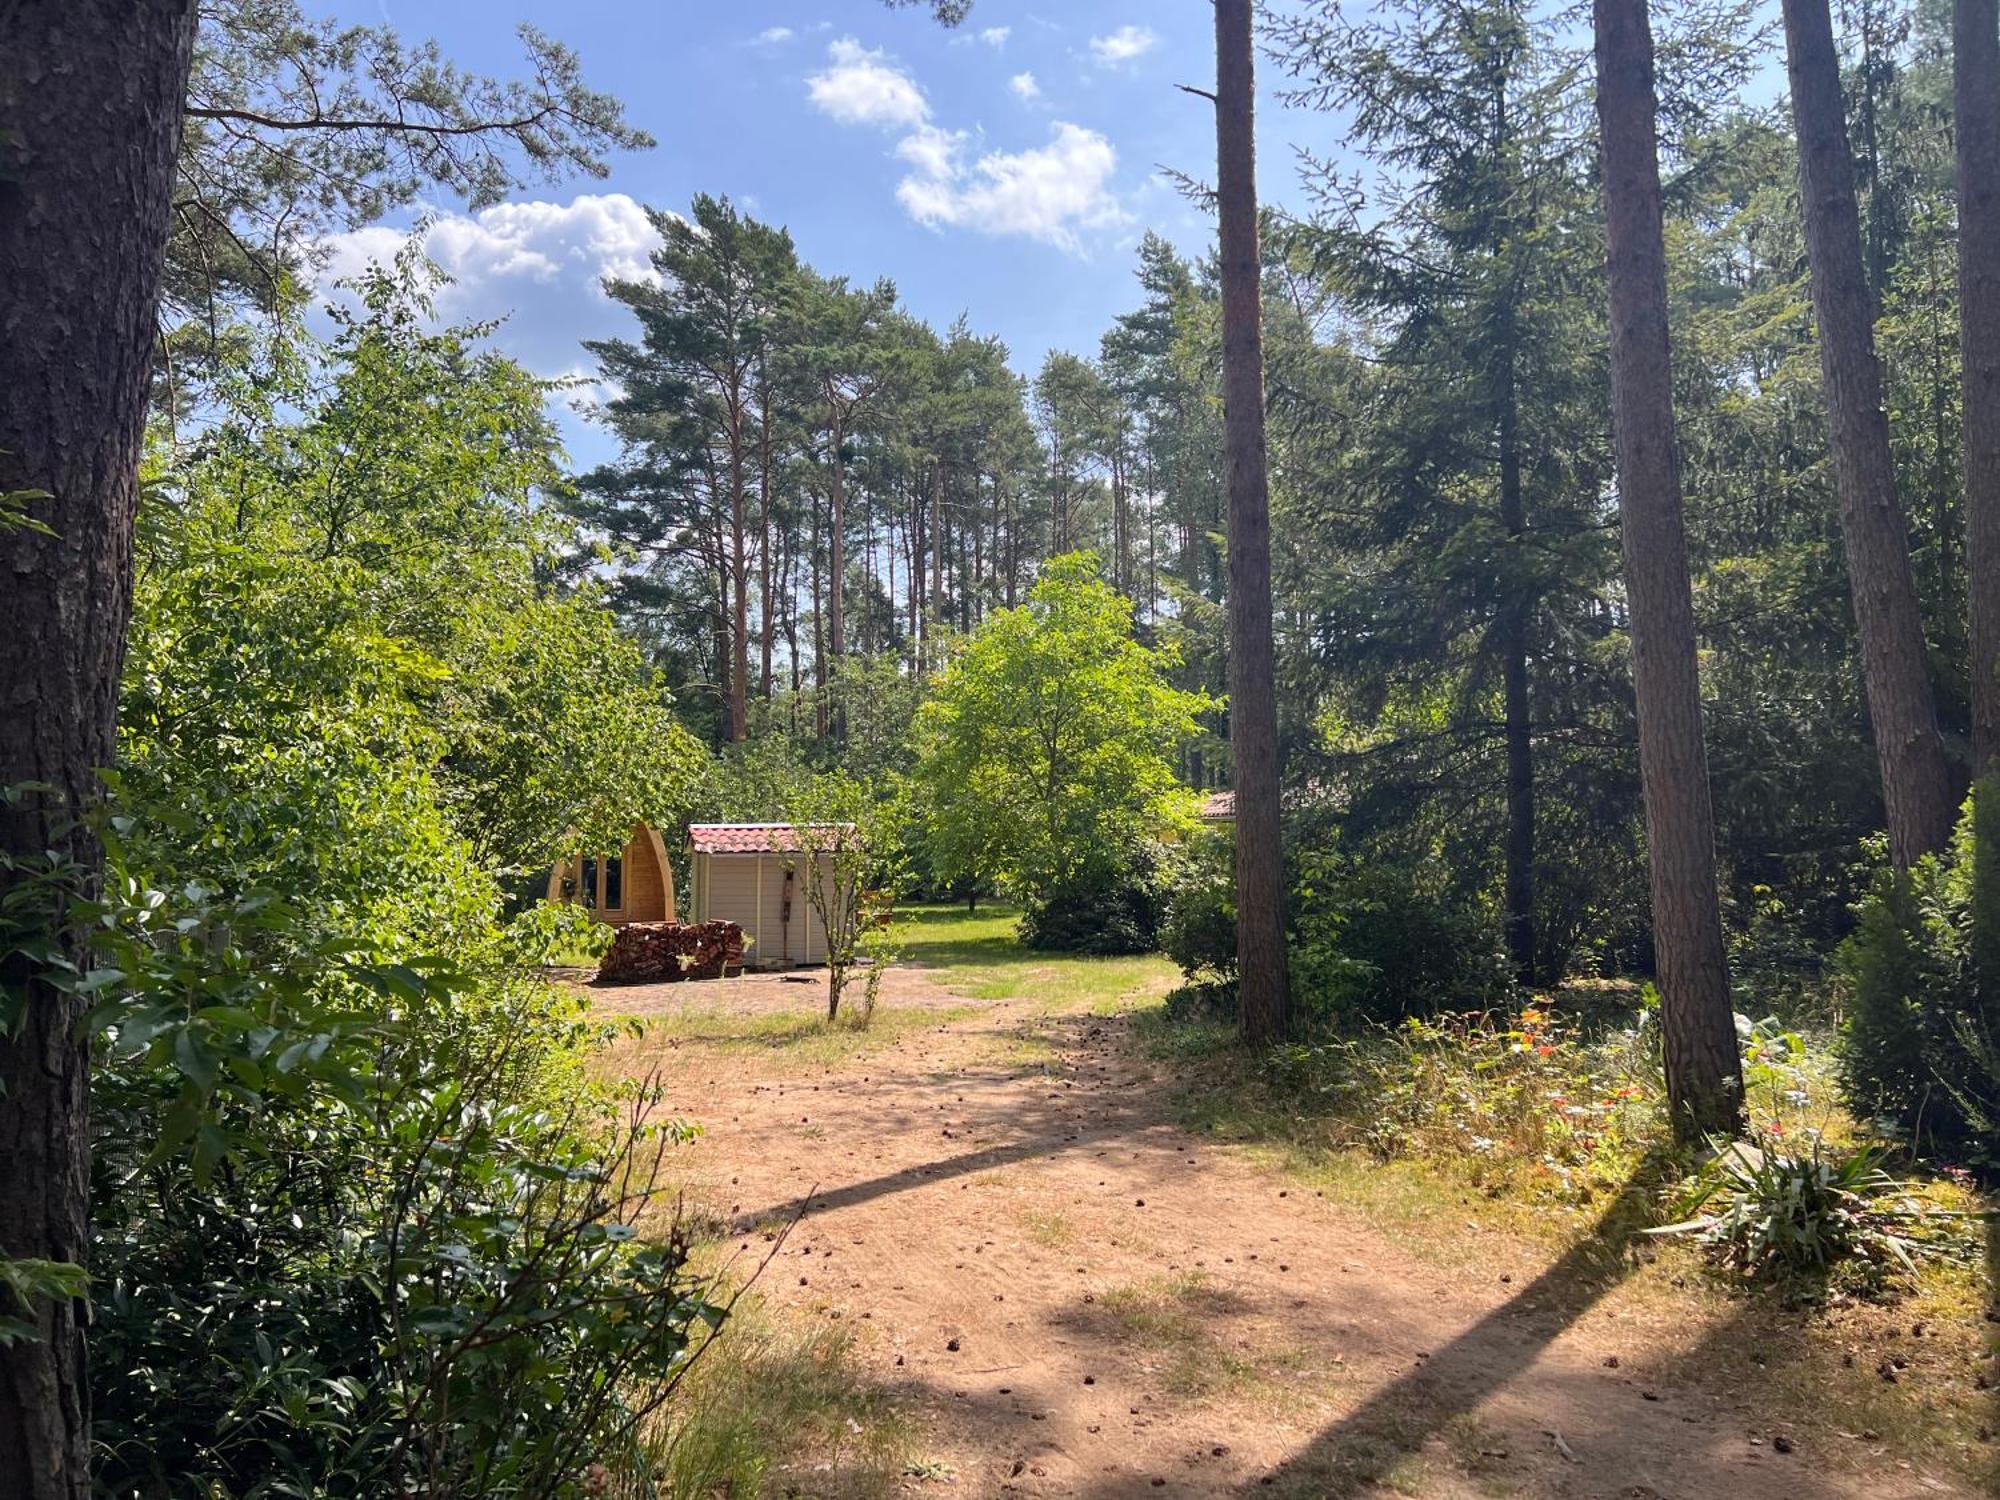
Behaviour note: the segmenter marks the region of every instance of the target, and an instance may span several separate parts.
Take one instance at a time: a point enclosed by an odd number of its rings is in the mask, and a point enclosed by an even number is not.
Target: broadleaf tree
[[[1133,636],[1131,603],[1103,581],[1097,555],[1077,552],[1050,560],[1020,606],[992,614],[948,662],[916,720],[917,763],[912,777],[934,869],[942,878],[993,879],[1032,903],[1071,886],[1143,843],[1189,830],[1195,801],[1176,773],[1176,754],[1213,700],[1171,685],[1177,655],[1171,645],[1147,646]]]

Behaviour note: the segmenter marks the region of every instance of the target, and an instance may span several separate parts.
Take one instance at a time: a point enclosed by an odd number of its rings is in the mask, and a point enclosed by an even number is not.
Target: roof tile
[[[716,854],[747,854],[793,852],[800,847],[795,826],[783,823],[697,824],[690,827],[690,843],[694,852]],[[845,829],[852,825],[837,825]],[[830,829],[836,825],[822,825]]]

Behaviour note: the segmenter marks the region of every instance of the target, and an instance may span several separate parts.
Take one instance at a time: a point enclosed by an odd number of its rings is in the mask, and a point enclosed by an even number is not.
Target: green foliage
[[[1168,851],[1157,843],[1143,842],[1084,861],[1051,882],[1021,893],[1023,911],[1019,931],[1020,942],[1033,949],[1109,956],[1151,953],[1159,947],[1161,924],[1166,904]]]
[[[1989,779],[1974,789],[1950,848],[1905,872],[1882,870],[1839,957],[1847,1003],[1842,1058],[1845,1088],[1852,1108],[1866,1116],[1883,1116],[1904,1130],[1991,1162],[2000,1139],[2000,1068],[1994,1067],[1994,1041],[2000,1034],[2000,987],[1993,982],[1992,945],[2000,928],[2000,882],[1993,877],[2000,840],[2000,781]]]
[[[1497,942],[1495,925],[1484,908],[1453,894],[1437,872],[1350,856],[1331,849],[1302,850],[1291,896],[1293,935],[1292,962],[1295,990],[1306,1009],[1340,1022],[1387,1021],[1459,1011],[1483,1011],[1505,1003],[1514,990],[1511,969]]]
[[[1162,948],[1192,983],[1220,985],[1235,978],[1237,955],[1233,839],[1229,834],[1203,828],[1175,863],[1161,932]]]
[[[318,910],[347,911],[364,888],[398,908],[406,932],[461,924],[479,892],[396,878],[457,846],[463,864],[492,872],[545,869],[560,853],[621,847],[635,817],[667,823],[690,796],[700,751],[672,719],[668,698],[589,589],[563,591],[548,581],[575,534],[546,496],[560,484],[559,451],[542,407],[547,387],[480,346],[483,328],[427,329],[419,268],[409,261],[361,279],[359,312],[338,312],[321,379],[303,390],[246,383],[227,421],[142,519],[138,600],[122,709],[124,793],[154,811],[152,837],[190,818],[206,820],[178,873],[231,886],[235,870]]]
[[[1318,1160],[1330,1153],[1359,1153],[1361,1176],[1374,1177],[1380,1164],[1403,1161],[1440,1174],[1452,1187],[1435,1211],[1454,1213],[1461,1194],[1473,1190],[1521,1211],[1523,1227],[1534,1228],[1544,1214],[1597,1219],[1607,1198],[1622,1199],[1655,1170],[1651,1160],[1668,1135],[1656,1027],[1627,1013],[1620,1024],[1581,1025],[1567,1010],[1544,1004],[1496,1015],[1452,1015],[1342,1031],[1322,1025],[1298,1040],[1254,1057],[1240,1054],[1228,1017],[1189,1000],[1157,1033],[1163,1051],[1203,1062],[1215,1091],[1194,1107],[1228,1138],[1276,1141]],[[1644,1194],[1620,1210],[1645,1223]]]
[[[521,26],[522,80],[504,80],[473,73],[446,60],[434,42],[408,42],[388,25],[353,25],[312,15],[296,0],[216,0],[200,7],[163,289],[169,358],[162,362],[170,410],[188,411],[199,397],[196,379],[221,373],[255,336],[236,314],[296,312],[323,240],[441,191],[478,207],[497,203],[515,188],[572,175],[603,177],[610,151],[650,147],[651,137],[627,124],[617,100],[586,85],[576,53],[532,26]]]
[[[1649,1231],[1661,1235],[1693,1234],[1719,1264],[1751,1277],[1778,1282],[1814,1281],[1850,1261],[1876,1279],[1895,1271],[1914,1272],[1919,1258],[1932,1255],[1969,1259],[1957,1217],[1926,1203],[1914,1185],[1897,1180],[1885,1169],[1883,1149],[1872,1145],[1837,1153],[1816,1139],[1803,1148],[1769,1136],[1761,1144],[1735,1143],[1722,1148],[1696,1178],[1679,1211],[1694,1217]]]
[[[1066,933],[1079,918],[1060,908],[1065,901],[1110,902],[1121,909],[1106,920],[1136,941],[1157,927],[1157,859],[1143,851],[1152,840],[1193,830],[1193,798],[1176,777],[1174,754],[1193,735],[1210,699],[1169,685],[1176,654],[1168,646],[1148,647],[1132,637],[1130,602],[1099,580],[1097,558],[1081,552],[1050,561],[1022,607],[993,614],[952,659],[916,720],[918,759],[913,779],[924,800],[932,867],[939,876],[993,877]]]
[[[369,1073],[323,1087],[302,1081],[323,1065],[269,1073],[260,1088],[232,1065],[223,1106],[183,1161],[170,1134],[147,1144],[163,1104],[186,1085],[143,1053],[126,1053],[124,1023],[111,1026],[118,1057],[98,1079],[96,1417],[101,1493],[139,1497],[198,1482],[206,1493],[374,1494],[407,1492],[534,1497],[590,1494],[585,1472],[642,1473],[645,1418],[673,1392],[697,1329],[721,1320],[686,1271],[683,1244],[640,1242],[655,1132],[616,1129],[608,1105],[586,1090],[557,1105],[548,1069],[562,1067],[575,1025],[552,995],[488,985],[475,1001],[421,987],[422,1014],[374,1020]],[[306,1011],[258,1029],[281,1054],[320,1048],[332,1022]],[[203,1140],[213,1135],[213,1160],[204,1171]]]
[[[36,1338],[35,1307],[36,1302],[82,1299],[89,1295],[90,1278],[84,1268],[73,1263],[30,1258],[26,1259],[0,1259],[0,1312],[0,1349],[21,1341]]]
[[[0,492],[0,533],[10,531],[27,531],[47,536],[56,534],[45,523],[31,513],[35,503],[49,498],[45,491],[24,490]]]
[[[674,1391],[701,1330],[717,1322],[670,1223],[639,1235],[659,1154],[680,1132],[646,1125],[651,1095],[621,1101],[588,1080],[582,1059],[599,1038],[572,998],[523,972],[592,938],[577,910],[538,908],[507,921],[506,878],[576,844],[615,847],[636,818],[664,821],[693,790],[699,760],[662,690],[590,590],[558,587],[556,566],[575,538],[546,497],[561,480],[540,383],[479,347],[480,329],[430,329],[410,265],[371,276],[297,385],[287,369],[246,375],[217,426],[142,515],[138,596],[99,894],[52,861],[6,886],[6,944],[47,979],[88,997],[94,1034],[95,1389],[100,1492],[114,1496],[438,1494],[566,1498],[647,1482],[649,1414]],[[94,966],[71,970],[43,934],[66,910],[93,933]]]

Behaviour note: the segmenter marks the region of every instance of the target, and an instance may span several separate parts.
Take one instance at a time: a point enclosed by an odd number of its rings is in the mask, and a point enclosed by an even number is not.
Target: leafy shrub
[[[1857,929],[1841,948],[1838,962],[1847,993],[1842,1058],[1845,1089],[1852,1108],[1866,1116],[1882,1116],[1916,1135],[1991,1157],[2000,1142],[2000,1068],[1993,1067],[2000,1023],[2000,907],[2000,784],[1990,779],[1969,800],[1951,846],[1940,855],[1928,856],[1907,873],[1884,870],[1858,912]]]
[[[1168,992],[1163,1001],[1162,1019],[1168,1026],[1183,1027],[1217,1023],[1235,1024],[1238,1014],[1239,986],[1233,978],[1225,981],[1211,981],[1181,985]]]
[[[1235,893],[1232,840],[1226,835],[1204,829],[1175,865],[1166,898],[1165,915],[1161,930],[1161,947],[1191,982],[1217,985],[1234,979],[1237,961]]]
[[[17,894],[67,872],[8,870],[0,914],[0,1018],[19,968],[88,996],[93,1004],[93,1391],[99,1492],[105,1495],[535,1497],[641,1494],[653,1484],[643,1434],[687,1367],[692,1338],[716,1320],[671,1223],[639,1234],[655,1163],[676,1132],[643,1127],[653,1100],[610,1096],[586,1075],[599,1036],[569,994],[525,977],[528,967],[603,941],[584,912],[534,907],[507,921],[507,880],[573,844],[610,848],[639,817],[662,821],[690,784],[694,748],[635,644],[622,640],[595,592],[554,587],[554,561],[576,538],[539,496],[560,473],[538,383],[458,330],[433,335],[411,301],[377,278],[300,380],[248,381],[167,496],[149,490],[106,845],[110,871],[101,899],[67,892],[97,942],[94,969],[69,969],[62,946],[16,932]]]
[[[568,1497],[643,1475],[645,1425],[685,1372],[692,1334],[721,1320],[686,1269],[687,1247],[674,1232],[647,1244],[637,1235],[655,1162],[676,1131],[647,1127],[577,1076],[578,1051],[592,1036],[563,992],[497,974],[474,984],[358,959],[354,944],[311,942],[299,913],[281,903],[116,885],[99,918],[118,965],[100,971],[102,1046],[95,1084],[94,1396],[100,1494],[134,1497],[176,1492]]]
[[[1326,849],[1303,854],[1292,893],[1293,979],[1296,992],[1315,1013],[1340,1022],[1381,1021],[1491,1008],[1505,1003],[1514,989],[1511,971],[1489,913],[1437,888],[1415,867],[1356,860]]]
[[[1746,1276],[1773,1281],[1817,1279],[1844,1263],[1857,1262],[1873,1275],[1914,1270],[1918,1258],[1936,1253],[1962,1258],[1964,1252],[1950,1233],[1939,1233],[1955,1219],[1926,1204],[1913,1187],[1886,1172],[1880,1147],[1864,1146],[1844,1154],[1834,1154],[1816,1139],[1804,1148],[1768,1134],[1760,1144],[1736,1143],[1721,1152],[1698,1176],[1679,1210],[1690,1218],[1649,1232],[1694,1235],[1718,1262]]]
[[[1165,861],[1158,845],[1142,844],[1090,860],[1074,873],[1024,894],[1019,936],[1022,943],[1032,949],[1099,955],[1151,953],[1158,949],[1166,900]]]

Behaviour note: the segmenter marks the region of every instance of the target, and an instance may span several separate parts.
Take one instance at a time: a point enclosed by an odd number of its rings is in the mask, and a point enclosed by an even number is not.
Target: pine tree
[[[1647,0],[1596,0],[1594,14],[1611,317],[1611,352],[1618,480],[1667,1083],[1676,1132],[1688,1139],[1735,1132],[1742,1119],[1742,1086],[1714,866],[1714,837],[1697,666],[1696,639],[1675,439],[1663,216],[1654,122],[1657,112]]]
[[[1855,616],[1861,637],[1864,674],[1893,856],[1904,867],[1945,845],[1953,825],[1956,796],[1937,720],[1905,519],[1898,498],[1862,254],[1861,231],[1839,68],[1827,0],[1784,0],[1783,13],[1825,404]]]
[[[1262,337],[1262,268],[1255,180],[1253,7],[1250,0],[1216,0],[1217,204],[1220,222],[1225,426],[1229,503],[1230,735],[1235,784],[1237,925],[1239,1005],[1245,1039],[1260,1044],[1282,1039],[1291,1029],[1270,563],[1270,520],[1265,425]]]

